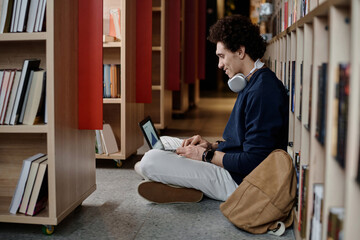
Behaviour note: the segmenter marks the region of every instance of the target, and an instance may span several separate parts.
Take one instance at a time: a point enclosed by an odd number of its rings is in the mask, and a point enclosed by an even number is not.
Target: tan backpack
[[[285,232],[285,227],[289,227],[293,221],[293,207],[295,199],[297,182],[295,172],[291,158],[288,153],[280,149],[277,149],[270,153],[267,158],[250,173],[226,201],[220,205],[220,209],[225,216],[235,225],[239,228],[251,233],[260,234],[268,232],[277,235],[281,235]]]

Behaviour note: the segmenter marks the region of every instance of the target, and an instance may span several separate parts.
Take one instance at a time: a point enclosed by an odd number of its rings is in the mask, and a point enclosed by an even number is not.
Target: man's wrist
[[[212,158],[213,160],[214,153],[215,151],[211,149],[206,149],[203,153],[202,157],[202,161],[205,162],[207,162],[211,163]]]

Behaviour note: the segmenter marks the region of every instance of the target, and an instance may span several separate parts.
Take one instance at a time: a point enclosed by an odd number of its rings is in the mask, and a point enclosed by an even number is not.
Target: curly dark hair
[[[239,15],[231,15],[218,20],[215,24],[210,27],[209,33],[208,40],[213,43],[222,42],[225,46],[228,49],[232,52],[236,52],[241,46],[245,46],[245,52],[250,56],[253,61],[257,60],[258,58],[262,58],[266,50],[266,41],[262,38],[260,34],[259,27],[251,22],[249,18]]]

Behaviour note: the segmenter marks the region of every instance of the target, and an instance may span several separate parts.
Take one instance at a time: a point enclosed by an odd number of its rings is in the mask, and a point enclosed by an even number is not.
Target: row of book
[[[296,80],[296,61],[288,61],[288,66],[286,62],[280,62],[280,75],[283,79],[284,85],[287,90],[288,90],[290,99],[290,108],[292,113],[295,113],[295,104],[297,98],[299,101],[299,109],[297,118],[304,123],[305,128],[310,131],[311,125],[311,121],[312,87],[312,70],[313,66],[310,67],[311,71],[310,75],[309,92],[308,106],[308,114],[307,119],[302,119],[303,89],[303,62],[300,63],[300,75],[299,84],[297,87]],[[327,77],[328,63],[322,63],[318,68],[318,93],[317,110],[315,136],[318,141],[323,145],[325,144],[326,128],[326,118],[327,84]],[[296,97],[296,87],[300,88],[299,89],[299,98]]]
[[[0,33],[17,32],[42,32],[45,28],[45,24],[46,0],[2,0],[0,3]]]
[[[40,60],[36,59],[29,59],[24,61],[22,70],[10,69],[0,70],[0,124],[11,125],[20,124],[31,125],[39,123],[47,123],[46,104],[46,71],[39,68]]]
[[[21,172],[11,203],[9,211],[12,214],[20,213],[31,216],[34,216],[46,207],[48,199],[48,186],[47,167],[48,163],[47,159],[47,155],[39,153],[24,160],[23,159],[23,163]]]
[[[121,74],[120,73],[120,69],[121,69],[119,64],[104,64],[103,67],[103,97],[106,98],[120,98],[121,94],[121,87],[120,78]]]
[[[98,154],[103,154],[107,155],[118,152],[119,151],[117,142],[115,136],[111,127],[109,124],[103,124],[103,129],[101,130],[95,130],[95,137],[96,135],[95,141],[96,145],[95,146],[95,152]]]
[[[274,6],[273,25],[273,34],[274,36],[283,31],[289,27],[294,23],[296,22],[298,18],[301,18],[308,14],[310,10],[310,1],[316,1],[314,0],[276,0],[273,2]]]

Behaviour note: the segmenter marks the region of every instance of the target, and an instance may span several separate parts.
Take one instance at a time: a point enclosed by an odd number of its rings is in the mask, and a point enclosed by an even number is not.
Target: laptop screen
[[[152,121],[150,117],[149,116],[147,117],[139,123],[139,125],[149,146],[152,149],[159,149],[164,150],[164,147],[156,130]]]

